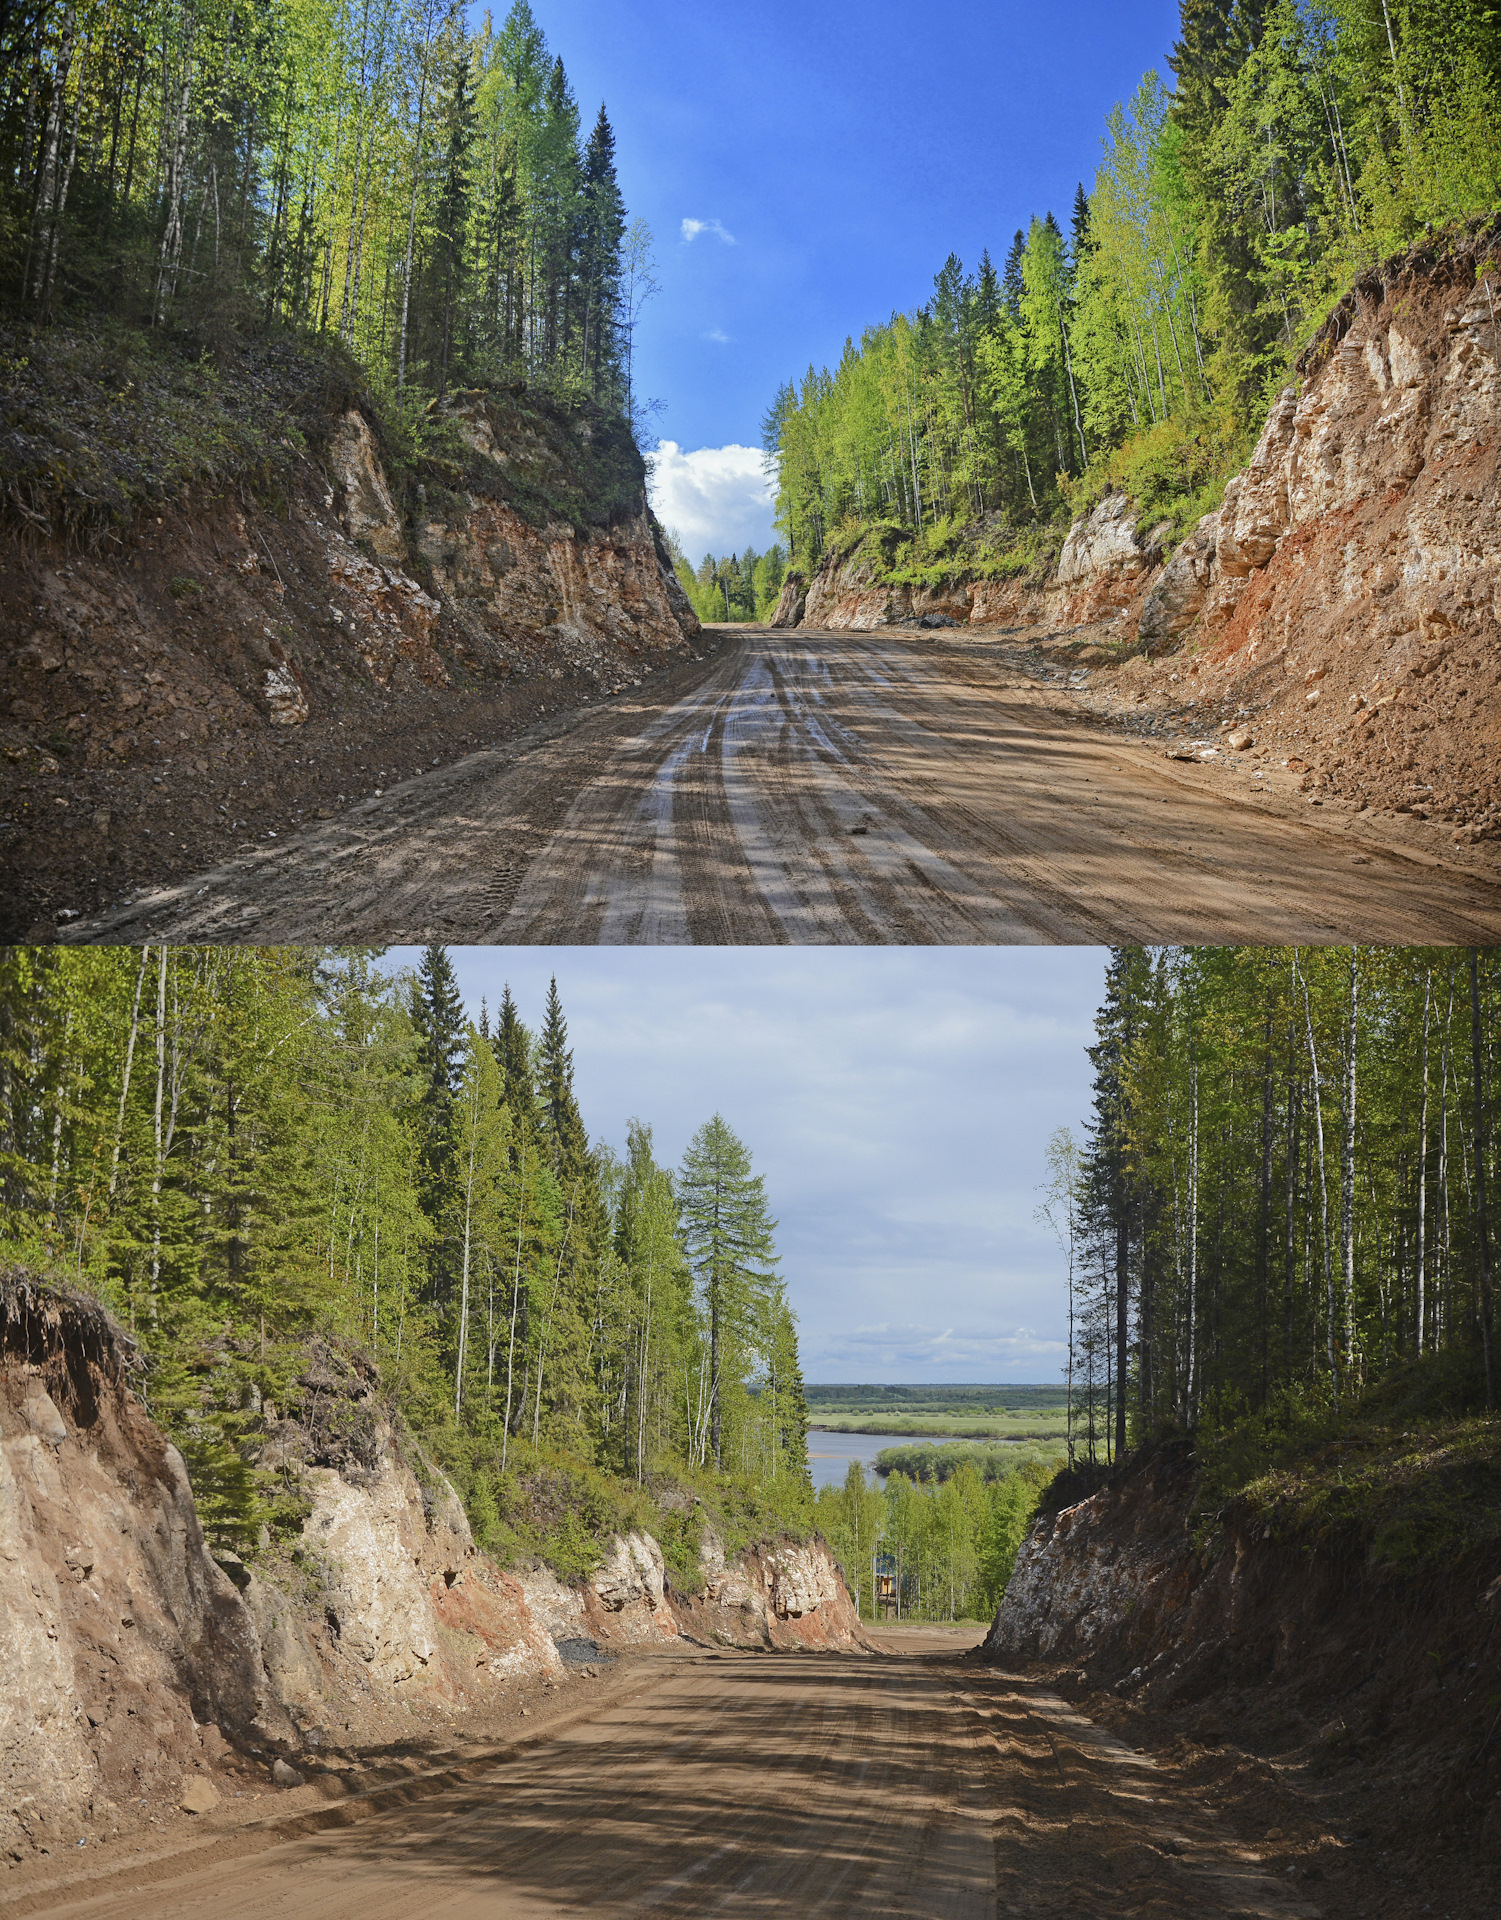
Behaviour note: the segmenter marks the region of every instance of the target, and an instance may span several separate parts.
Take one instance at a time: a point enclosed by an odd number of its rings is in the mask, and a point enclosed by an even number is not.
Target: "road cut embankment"
[[[1501,1862],[1501,1718],[1495,1680],[1501,1656],[1501,1545],[1495,1536],[1495,1449],[1460,1431],[1330,1443],[1323,1457],[1281,1481],[1274,1475],[1223,1505],[1206,1507],[1199,1464],[1182,1443],[1144,1451],[1113,1477],[1088,1469],[1058,1477],[1028,1535],[980,1657],[1011,1670],[1044,1674],[1063,1696],[1158,1749],[1237,1778],[1240,1802],[1268,1801],[1288,1785],[1351,1842],[1380,1843],[1464,1879],[1481,1862]]]
[[[659,1543],[640,1531],[607,1543],[599,1569],[569,1585],[541,1566],[508,1572],[477,1546],[453,1486],[384,1412],[374,1368],[321,1342],[309,1345],[303,1405],[324,1411],[293,1420],[268,1407],[257,1465],[276,1469],[301,1495],[301,1529],[245,1558],[207,1541],[182,1456],[150,1418],[139,1391],[146,1373],[140,1349],[95,1300],[13,1268],[0,1278],[0,1799],[0,1856],[13,1863],[156,1824],[179,1808],[207,1814],[223,1797],[355,1770],[372,1750],[421,1752],[567,1684],[570,1668],[596,1669],[622,1650],[692,1642],[730,1647],[864,1647],[849,1593],[822,1540],[772,1540],[728,1558],[712,1528],[702,1527],[700,1583],[686,1591],[669,1581]]]
[[[1501,460],[1501,228],[1494,221],[1420,241],[1358,278],[1298,359],[1295,380],[1275,399],[1248,464],[1226,482],[1221,503],[1174,545],[1173,527],[1119,492],[1108,493],[1071,524],[1054,564],[1004,578],[963,571],[931,586],[887,581],[870,537],[832,546],[812,578],[789,581],[775,624],[865,630],[894,623],[1049,628],[1073,631],[1078,660],[1096,669],[1096,686],[1137,709],[1173,716],[1188,734],[1234,735],[1236,752],[1274,758],[1300,775],[1310,797],[1337,796],[1381,812],[1414,816],[1462,843],[1501,836],[1501,526],[1495,507]]]

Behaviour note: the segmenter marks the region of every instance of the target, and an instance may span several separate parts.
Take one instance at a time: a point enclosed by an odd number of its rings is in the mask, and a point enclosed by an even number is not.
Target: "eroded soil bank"
[[[159,881],[277,838],[477,747],[504,744],[697,656],[699,630],[646,502],[644,464],[623,425],[586,404],[570,408],[517,388],[448,394],[431,423],[443,452],[395,464],[373,402],[355,387],[330,385],[307,349],[247,351],[244,380],[263,394],[254,427],[268,472],[181,484],[110,518],[84,516],[58,476],[82,459],[79,442],[149,435],[149,423],[124,423],[102,366],[29,396],[0,391],[5,467],[34,467],[33,507],[0,528],[0,937],[37,939],[142,881]],[[186,433],[212,437],[203,397],[188,404]],[[122,472],[134,459],[128,444],[112,452]]]
[[[1141,1456],[1114,1481],[1062,1476],[1030,1533],[982,1656],[1009,1672],[1021,1671],[1102,1726],[1169,1766],[1202,1803],[1235,1819],[1242,1834],[1331,1914],[1473,1916],[1492,1911],[1501,1873],[1501,1701],[1495,1684],[1501,1650],[1501,1553],[1484,1515],[1493,1510],[1495,1470],[1467,1446],[1393,1435],[1396,1498],[1406,1528],[1433,1527],[1446,1509],[1474,1514],[1481,1546],[1449,1560],[1374,1546],[1356,1527],[1327,1520],[1321,1532],[1242,1500],[1205,1512],[1195,1463],[1182,1447]],[[1359,1477],[1368,1446],[1345,1440],[1320,1465],[1328,1475]]]
[[[1247,467],[1227,482],[1222,503],[1173,548],[1171,528],[1116,492],[1073,522],[1054,564],[1012,577],[964,574],[928,586],[884,579],[874,537],[832,550],[810,583],[789,585],[776,624],[866,630],[897,622],[1045,628],[1065,644],[1072,664],[1092,668],[1106,704],[1177,726],[1186,751],[1226,750],[1288,765],[1310,795],[1420,824],[1426,836],[1465,844],[1501,836],[1501,528],[1495,501],[1501,449],[1501,286],[1494,225],[1425,240],[1362,277],[1340,303],[1298,362],[1298,379],[1275,402]]]

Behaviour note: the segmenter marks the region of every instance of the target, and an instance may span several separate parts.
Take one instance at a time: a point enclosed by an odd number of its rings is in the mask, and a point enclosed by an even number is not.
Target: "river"
[[[866,1471],[868,1478],[872,1478],[876,1455],[885,1448],[913,1444],[931,1444],[943,1436],[896,1434],[859,1434],[810,1428],[808,1434],[808,1451],[814,1489],[842,1485],[851,1460],[859,1460]]]

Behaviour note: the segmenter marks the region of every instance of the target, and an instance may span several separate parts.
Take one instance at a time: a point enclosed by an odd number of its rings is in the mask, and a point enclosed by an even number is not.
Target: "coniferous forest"
[[[0,958],[0,1224],[7,1254],[101,1297],[142,1345],[147,1406],[182,1447],[207,1525],[241,1548],[298,1519],[275,1475],[253,1466],[270,1408],[288,1405],[320,1348],[377,1369],[389,1409],[454,1476],[480,1537],[500,1553],[545,1551],[563,1571],[585,1571],[604,1532],[634,1517],[672,1534],[655,1495],[680,1482],[710,1490],[748,1529],[821,1527],[869,1609],[871,1553],[897,1555],[905,1614],[982,1617],[998,1604],[1028,1520],[1060,1457],[1025,1446],[982,1472],[967,1448],[869,1486],[861,1472],[811,1498],[796,1322],[778,1266],[772,1210],[748,1148],[719,1114],[700,1126],[677,1169],[660,1164],[648,1124],[633,1122],[619,1150],[589,1136],[578,1106],[565,1013],[555,984],[534,1028],[510,998],[467,1018],[446,949],[429,947],[412,973],[359,950],[152,947],[6,950]],[[1501,960],[1493,949],[1116,949],[1095,1026],[1093,1111],[1083,1132],[1055,1134],[1037,1171],[1067,1316],[1072,1464],[1096,1469],[1175,1435],[1255,1454],[1325,1430],[1385,1397],[1411,1420],[1463,1418],[1497,1403],[1495,1269]]]
[[[890,577],[937,577],[947,560],[979,572],[1018,573],[1045,555],[1044,529],[1117,485],[1182,531],[1217,504],[1224,481],[1248,456],[1272,396],[1290,377],[1295,356],[1352,279],[1429,228],[1491,215],[1501,198],[1501,15],[1480,0],[1182,0],[1180,35],[1168,58],[1172,90],[1155,70],[1107,118],[1098,165],[1069,208],[1028,213],[969,269],[951,252],[926,303],[851,337],[838,364],[784,385],[764,420],[764,444],[779,476],[778,517],[795,566],[805,570],[864,530],[877,534]]]
[[[592,1538],[629,1517],[665,1475],[713,1485],[758,1524],[805,1521],[809,1494],[796,1325],[778,1269],[774,1218],[748,1149],[718,1114],[705,1120],[676,1171],[658,1164],[649,1125],[633,1122],[621,1152],[589,1138],[575,1098],[566,1020],[555,985],[535,1030],[510,999],[467,1019],[445,949],[428,948],[415,975],[388,970],[371,954],[321,949],[118,947],[75,952],[8,948],[0,961],[0,1228],[9,1254],[101,1297],[140,1342],[147,1364],[141,1391],[186,1458],[205,1525],[241,1548],[298,1515],[279,1494],[277,1474],[250,1466],[270,1407],[294,1401],[318,1343],[377,1367],[390,1412],[421,1438],[462,1488],[480,1539],[502,1553],[541,1545],[569,1572],[594,1565]]]
[[[98,311],[143,327],[192,329],[211,339],[291,327],[342,342],[387,400],[514,377],[629,412],[632,328],[652,284],[649,234],[627,220],[615,175],[613,134],[604,105],[588,119],[525,0],[516,0],[500,27],[437,0],[351,0],[334,6],[275,0],[259,9],[173,0],[162,6],[37,0],[0,11],[0,281],[19,295],[18,313],[36,320]]]

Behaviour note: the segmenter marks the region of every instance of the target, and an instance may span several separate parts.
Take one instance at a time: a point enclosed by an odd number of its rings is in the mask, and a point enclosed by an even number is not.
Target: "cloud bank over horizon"
[[[661,523],[676,536],[694,567],[709,553],[724,555],[741,552],[749,545],[763,552],[776,538],[773,522],[774,486],[765,471],[761,448],[734,444],[685,450],[672,440],[662,440],[653,456],[649,490],[652,507]]]

